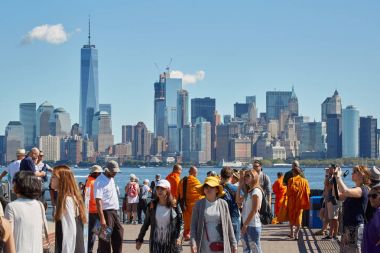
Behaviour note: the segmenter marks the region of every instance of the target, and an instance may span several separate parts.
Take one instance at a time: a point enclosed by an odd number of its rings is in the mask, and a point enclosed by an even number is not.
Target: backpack
[[[186,201],[187,187],[187,183],[188,177],[186,176],[182,179],[183,185],[183,193],[182,195],[184,196],[179,196],[179,197],[178,201],[181,208],[181,210],[185,211],[186,209]]]
[[[129,183],[128,189],[127,191],[128,197],[135,198],[138,194],[138,192],[137,187],[138,187],[136,183]]]
[[[261,190],[262,194],[262,200],[261,207],[259,211],[259,214],[261,223],[265,225],[270,224],[272,223],[273,215],[271,212],[271,207],[268,202],[265,195],[264,191],[261,188],[257,187],[257,188]]]

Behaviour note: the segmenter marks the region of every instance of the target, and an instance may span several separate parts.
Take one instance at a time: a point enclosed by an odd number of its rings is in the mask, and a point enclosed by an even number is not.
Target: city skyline
[[[14,32],[1,21],[0,30],[7,34],[0,49],[2,55],[0,85],[8,94],[1,99],[2,116],[0,120],[0,131],[4,133],[8,121],[18,121],[20,103],[35,103],[39,105],[48,100],[55,108],[62,107],[71,115],[72,123],[79,122],[80,48],[87,40],[87,13],[92,13],[92,40],[99,50],[99,101],[112,104],[112,124],[116,142],[121,142],[121,126],[142,121],[153,131],[153,85],[172,56],[173,60],[171,68],[193,76],[186,76],[193,84],[188,84],[184,87],[189,93],[189,99],[211,97],[216,99],[216,110],[222,115],[228,114],[233,115],[235,102],[244,102],[246,96],[256,95],[258,112],[265,112],[265,92],[276,90],[289,91],[294,84],[299,104],[299,114],[320,121],[321,103],[337,89],[342,97],[343,107],[354,105],[360,112],[360,116],[372,115],[380,119],[380,112],[375,110],[372,105],[380,91],[377,70],[380,57],[379,40],[376,28],[380,21],[377,14],[380,4],[372,2],[366,6],[348,0],[343,4],[327,2],[290,4],[284,3],[233,3],[222,2],[218,4],[218,13],[212,12],[214,5],[195,1],[193,5],[164,0],[176,10],[188,9],[196,12],[197,17],[179,11],[174,13],[165,9],[163,3],[118,3],[118,8],[100,4],[88,8],[88,0],[76,5],[51,3],[34,12],[26,13],[13,26]],[[55,41],[45,37],[36,37],[32,29],[45,24],[53,25],[62,24],[68,36]],[[0,9],[7,10],[2,18],[7,20],[12,11],[19,11],[15,4],[1,2]],[[53,8],[71,11],[57,16],[57,10],[49,12]],[[157,11],[164,14],[159,22],[153,18]],[[30,3],[25,3],[26,9],[33,9]],[[213,15],[214,21],[208,21],[209,15]],[[159,66],[159,72],[154,65],[155,61]],[[168,36],[156,37],[166,32]],[[270,13],[269,20],[264,13]],[[136,113],[136,105],[141,109]]]

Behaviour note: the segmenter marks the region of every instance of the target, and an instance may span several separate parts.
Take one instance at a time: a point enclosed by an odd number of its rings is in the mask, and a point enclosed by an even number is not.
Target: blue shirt
[[[223,197],[223,199],[227,202],[229,209],[230,214],[232,223],[238,223],[240,220],[240,215],[238,206],[235,200],[236,194],[237,193],[238,187],[230,183],[227,183],[224,187],[225,194]]]
[[[20,171],[27,171],[36,172],[36,167],[34,162],[32,158],[28,156],[26,157],[21,161],[20,166]]]

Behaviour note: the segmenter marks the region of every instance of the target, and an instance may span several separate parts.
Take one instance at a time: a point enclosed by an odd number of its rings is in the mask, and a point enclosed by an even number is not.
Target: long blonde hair
[[[55,222],[61,219],[66,208],[66,200],[67,196],[71,196],[79,210],[79,215],[82,223],[86,223],[85,209],[82,197],[79,190],[75,178],[69,166],[63,165],[58,165],[53,168],[53,175],[57,178],[58,182],[58,189],[57,209],[55,215]]]
[[[251,183],[247,185],[245,182],[245,178],[244,181],[243,191],[245,195],[245,196],[249,194],[255,187],[260,187],[259,182],[259,175],[256,170],[252,170],[254,169],[250,170],[246,170],[244,174],[244,177],[247,174],[249,174],[252,179]]]

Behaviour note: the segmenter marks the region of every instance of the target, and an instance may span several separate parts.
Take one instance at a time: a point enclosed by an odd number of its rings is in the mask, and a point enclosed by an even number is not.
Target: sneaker
[[[132,221],[132,223],[130,224],[137,225],[138,224],[137,221]]]

